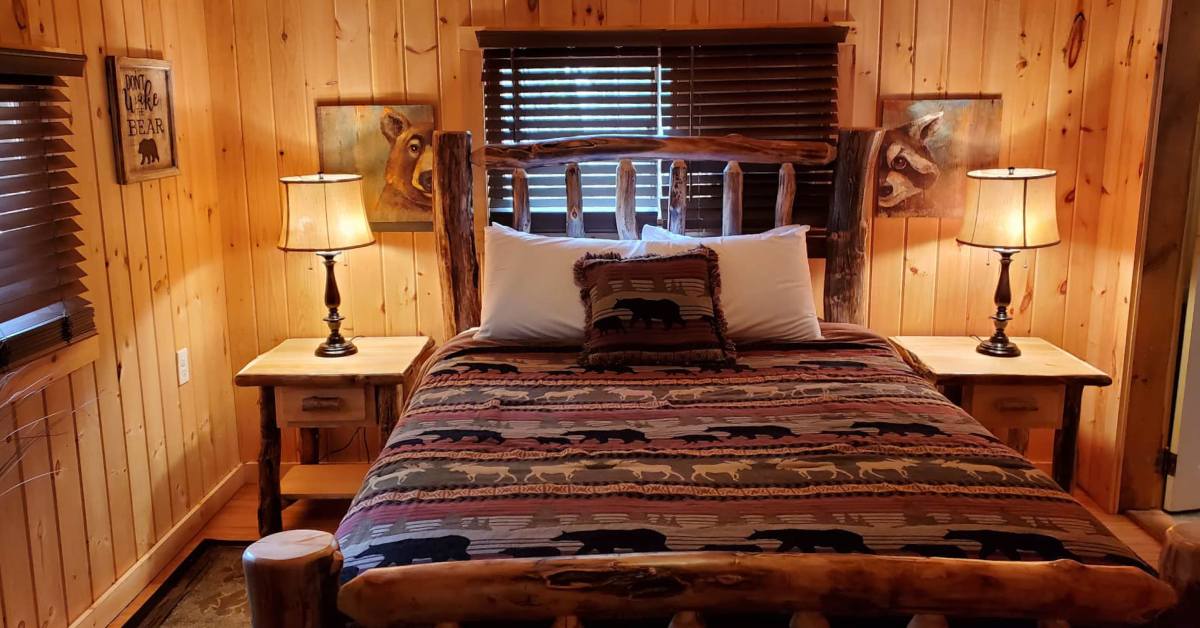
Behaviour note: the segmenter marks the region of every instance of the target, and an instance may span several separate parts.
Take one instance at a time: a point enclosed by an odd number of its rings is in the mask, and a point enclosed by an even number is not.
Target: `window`
[[[725,135],[735,133],[759,138],[837,141],[837,110],[838,46],[846,35],[843,26],[733,30],[583,31],[479,31],[479,43],[485,49],[483,74],[486,140],[489,144],[540,141],[569,136],[603,134]],[[688,229],[705,233],[720,232],[722,162],[691,162],[689,166]],[[580,163],[584,194],[583,203],[588,233],[615,233],[615,162]],[[528,171],[534,232],[563,232],[566,201],[562,166]],[[773,226],[778,166],[744,164],[744,227],[748,233]],[[832,194],[832,171],[797,168],[796,221],[823,227]],[[670,163],[636,160],[639,223],[665,217]],[[511,224],[511,173],[489,172],[488,197],[492,221]]]
[[[82,76],[84,56],[9,49],[0,49],[0,146],[0,373],[95,332],[91,306],[84,299],[80,228],[74,219],[79,214],[71,202],[79,197],[69,187],[76,182],[71,170],[68,118],[63,76]]]

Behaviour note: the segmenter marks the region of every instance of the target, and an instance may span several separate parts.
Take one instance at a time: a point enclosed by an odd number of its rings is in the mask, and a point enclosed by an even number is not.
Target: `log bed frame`
[[[946,627],[948,617],[1007,617],[1037,620],[1041,626],[1106,625],[1200,626],[1200,525],[1177,525],[1167,533],[1158,579],[1132,566],[1085,566],[1067,559],[1047,562],[818,554],[747,554],[723,552],[681,552],[542,558],[506,558],[368,569],[338,589],[341,558],[332,534],[297,530],[268,536],[247,549],[243,560],[255,626],[321,626],[336,623],[338,610],[366,626],[421,625],[455,628],[468,621],[552,620],[554,628],[574,628],[593,618],[671,617],[670,628],[702,628],[705,614],[789,613],[791,628],[828,627],[827,615],[913,616],[909,628]],[[726,161],[722,227],[724,234],[738,234],[741,223],[741,163],[781,163],[775,224],[790,224],[796,167],[835,167],[834,197],[826,230],[825,319],[865,324],[866,248],[870,213],[868,201],[882,134],[878,129],[841,130],[837,143],[761,140],[738,137],[587,137],[518,145],[487,145],[472,154],[469,132],[440,132],[435,135],[434,228],[440,255],[447,330],[460,331],[479,324],[479,274],[472,195],[472,165],[513,171],[514,227],[528,231],[530,222],[526,168],[566,164],[567,208],[565,232],[584,237],[578,161],[619,160],[616,225],[621,238],[636,238],[632,157],[672,160],[667,218],[669,229],[682,233],[686,211],[686,160]]]

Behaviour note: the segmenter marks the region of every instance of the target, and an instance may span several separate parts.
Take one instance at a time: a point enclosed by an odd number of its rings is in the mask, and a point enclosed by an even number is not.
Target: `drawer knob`
[[[339,397],[317,396],[310,396],[302,399],[300,408],[304,411],[334,411],[342,409],[344,401]]]

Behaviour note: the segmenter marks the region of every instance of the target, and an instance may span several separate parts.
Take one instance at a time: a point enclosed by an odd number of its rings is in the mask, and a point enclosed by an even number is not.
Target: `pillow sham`
[[[574,265],[575,278],[585,310],[585,336],[581,363],[589,365],[672,364],[731,363],[736,355],[734,345],[727,337],[719,296],[720,284],[717,255],[712,249],[701,246],[675,255],[626,258],[614,253],[585,255]]]
[[[579,343],[583,337],[584,311],[573,277],[573,264],[583,255],[590,253],[611,253],[629,257],[645,255],[647,245],[640,241],[629,241],[537,236],[494,224],[485,228],[481,323],[475,337],[482,339],[557,341]]]
[[[795,225],[776,228],[759,234],[701,238],[679,235],[657,226],[645,225],[641,235],[655,253],[661,251],[661,243],[669,243],[680,249],[697,245],[708,246],[718,253],[724,288],[722,299],[730,337],[737,343],[760,341],[799,342],[822,339],[814,300],[807,251],[807,225]]]

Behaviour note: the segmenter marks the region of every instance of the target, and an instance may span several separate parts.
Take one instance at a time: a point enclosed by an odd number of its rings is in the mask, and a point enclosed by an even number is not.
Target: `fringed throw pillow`
[[[585,308],[585,338],[581,362],[586,365],[730,363],[736,356],[734,345],[728,338],[719,300],[720,285],[717,255],[712,249],[702,246],[676,255],[624,258],[617,254],[588,254],[575,263],[575,276]]]

